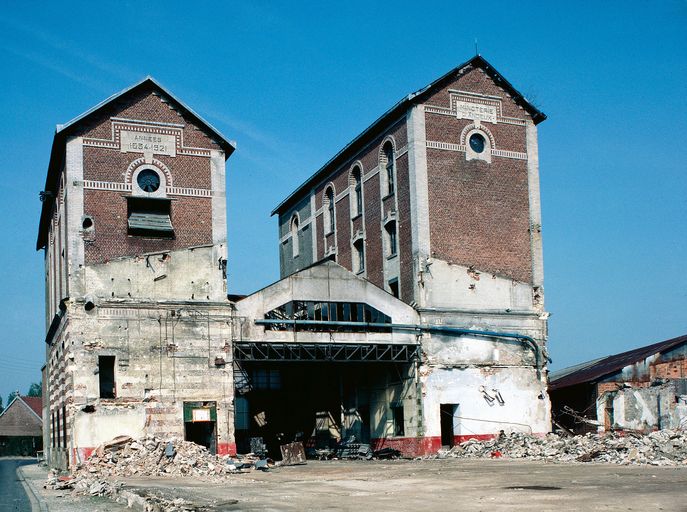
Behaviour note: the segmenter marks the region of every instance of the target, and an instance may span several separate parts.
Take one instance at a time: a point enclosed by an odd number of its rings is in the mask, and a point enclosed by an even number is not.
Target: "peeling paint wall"
[[[660,385],[645,387],[622,387],[614,391],[607,391],[598,398],[596,406],[598,419],[603,420],[600,430],[621,429],[644,431],[649,431],[659,429],[682,429],[687,428],[687,395],[679,394],[675,381]]]

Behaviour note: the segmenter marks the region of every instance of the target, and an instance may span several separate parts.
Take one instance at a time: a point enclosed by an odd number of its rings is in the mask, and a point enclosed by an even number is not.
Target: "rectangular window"
[[[62,435],[63,445],[66,449],[67,445],[67,423],[66,410],[66,406],[62,405]]]
[[[388,282],[389,290],[389,291],[394,297],[399,298],[399,290],[398,279],[393,279]]]
[[[392,404],[391,408],[393,424],[393,436],[405,436],[404,423],[404,412],[402,403]]]
[[[153,198],[127,197],[128,207],[128,234],[134,236],[139,236],[151,238],[174,238],[174,232],[171,220],[171,200],[163,198]]]
[[[387,242],[388,256],[395,256],[397,252],[397,244],[396,225],[396,221],[390,221],[385,225],[385,229],[387,236]]]
[[[100,398],[112,399],[116,396],[115,373],[115,356],[99,356],[98,359],[99,381],[100,391]]]
[[[387,195],[393,195],[395,191],[394,172],[393,163],[389,162],[386,169],[387,173],[387,183],[388,187],[387,191]]]
[[[364,272],[365,266],[365,261],[364,240],[360,239],[355,242],[354,243],[355,263],[356,267],[355,268],[356,273]]]

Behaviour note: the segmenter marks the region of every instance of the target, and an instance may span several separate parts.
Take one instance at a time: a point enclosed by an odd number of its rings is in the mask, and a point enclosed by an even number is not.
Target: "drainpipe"
[[[255,319],[255,325],[293,325],[295,330],[296,326],[317,326],[370,328],[375,329],[383,328],[395,330],[444,334],[456,336],[466,335],[492,338],[513,339],[520,341],[531,348],[535,357],[535,367],[538,379],[541,379],[541,351],[535,340],[529,336],[517,333],[477,330],[446,326],[432,325],[407,324],[340,321],[306,320],[282,319]]]

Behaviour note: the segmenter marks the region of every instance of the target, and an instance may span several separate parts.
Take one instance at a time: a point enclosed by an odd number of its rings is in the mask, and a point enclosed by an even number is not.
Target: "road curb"
[[[22,467],[21,466],[16,469],[16,473],[19,480],[24,488],[31,503],[32,509],[33,512],[49,512],[49,508],[46,501],[44,500],[39,491],[37,491],[31,480],[26,478]]]

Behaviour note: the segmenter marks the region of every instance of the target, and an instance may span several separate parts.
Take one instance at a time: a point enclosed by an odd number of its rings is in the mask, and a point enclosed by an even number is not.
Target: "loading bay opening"
[[[234,346],[235,368],[235,432],[238,453],[264,451],[272,457],[279,457],[281,445],[294,441],[302,441],[307,453],[320,449],[334,449],[339,442],[353,438],[360,443],[372,443],[377,439],[402,435],[408,430],[402,422],[418,415],[403,414],[403,409],[411,406],[416,392],[415,365],[418,355],[418,346],[412,345],[371,344],[314,344],[237,342]]]

